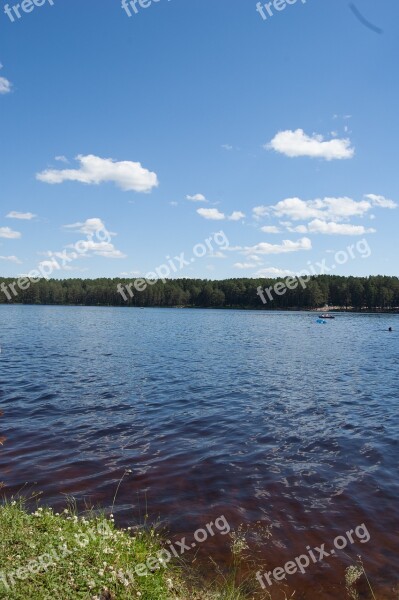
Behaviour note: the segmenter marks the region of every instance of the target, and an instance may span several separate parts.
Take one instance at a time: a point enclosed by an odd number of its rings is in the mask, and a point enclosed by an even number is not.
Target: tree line
[[[258,294],[259,286],[263,289],[275,286],[277,281],[285,282],[285,278],[277,279],[265,279],[235,278],[218,281],[197,279],[177,279],[162,281],[149,285],[142,291],[137,291],[133,286],[135,280],[102,278],[96,279],[41,279],[20,290],[16,285],[12,290],[13,279],[0,278],[0,303],[60,305],[163,307],[173,307],[177,306],[194,307],[273,309],[315,309],[328,305],[344,309],[365,310],[396,310],[399,306],[399,278],[389,276],[349,277],[329,275],[311,276],[306,285],[298,285],[296,289],[286,289],[282,295],[273,294],[273,299],[264,304]],[[130,284],[131,295],[126,292],[124,299],[118,289],[118,284],[124,288]]]

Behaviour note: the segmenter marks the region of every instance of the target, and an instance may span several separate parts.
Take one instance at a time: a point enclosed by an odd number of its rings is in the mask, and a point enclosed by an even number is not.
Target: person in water
[[[392,330],[393,332],[392,327],[389,327],[388,331],[392,332]]]

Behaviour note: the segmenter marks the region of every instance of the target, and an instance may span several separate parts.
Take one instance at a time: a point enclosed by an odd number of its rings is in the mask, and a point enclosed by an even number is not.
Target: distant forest
[[[300,285],[294,290],[287,289],[283,295],[278,295],[272,292],[273,300],[263,304],[257,292],[258,287],[267,288],[285,279],[253,279],[241,278],[218,281],[195,279],[182,279],[159,281],[152,285],[148,285],[144,291],[138,291],[132,287],[133,298],[126,292],[127,302],[117,290],[118,283],[125,287],[135,281],[131,279],[67,279],[63,280],[45,279],[32,283],[23,291],[15,284],[16,297],[11,290],[9,285],[15,283],[14,279],[0,278],[0,303],[63,305],[160,307],[173,307],[177,306],[196,307],[272,309],[314,309],[328,305],[350,310],[399,310],[399,279],[395,277],[381,276],[359,277],[345,277],[330,275],[313,276],[306,284],[306,287]],[[12,299],[8,300],[4,289]]]

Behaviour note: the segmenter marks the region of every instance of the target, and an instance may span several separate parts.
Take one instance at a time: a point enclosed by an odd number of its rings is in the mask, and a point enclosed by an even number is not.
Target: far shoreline
[[[194,306],[190,305],[162,306],[138,306],[110,304],[78,304],[36,303],[5,302],[0,304],[0,307],[5,306],[55,307],[94,308],[112,308],[145,310],[156,309],[168,310],[185,309],[197,310],[240,311],[262,312],[273,313],[298,313],[321,314],[328,313],[340,315],[347,314],[370,315],[399,315],[399,308],[389,309],[382,309],[382,308],[371,310],[367,308],[359,310],[351,307],[345,308],[330,307],[302,308],[298,307],[274,308],[267,308],[263,306],[256,307],[252,306]]]

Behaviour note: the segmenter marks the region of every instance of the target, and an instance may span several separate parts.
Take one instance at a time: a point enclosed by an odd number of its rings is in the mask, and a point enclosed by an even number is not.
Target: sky
[[[245,0],[139,0],[123,3],[113,0],[25,0],[24,9],[15,2],[0,1],[0,276],[18,277],[41,267],[53,278],[137,277],[156,272],[157,267],[173,260],[173,276],[215,279],[290,275],[307,269],[345,275],[398,275],[397,257],[399,184],[397,168],[399,86],[397,74],[399,7],[398,0],[300,0],[265,2]]]

